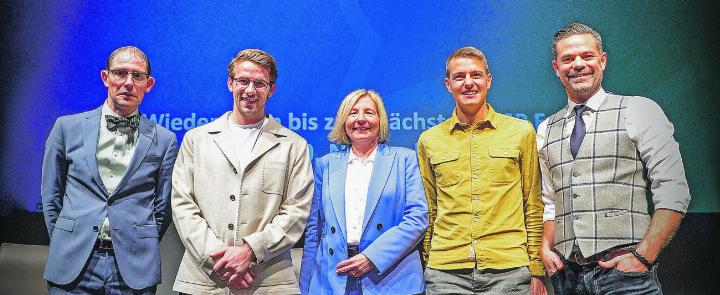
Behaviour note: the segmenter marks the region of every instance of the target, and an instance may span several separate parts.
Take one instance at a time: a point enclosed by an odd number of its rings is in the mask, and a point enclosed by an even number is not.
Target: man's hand
[[[363,275],[376,267],[374,265],[364,254],[360,253],[346,260],[342,261],[336,265],[336,273],[341,274],[346,273],[350,276],[355,277],[359,277]]]
[[[614,258],[608,261],[598,261],[599,266],[606,269],[610,269],[614,268],[622,272],[645,272],[649,271],[646,266],[639,261],[635,256],[629,253]]]
[[[564,267],[564,265],[558,254],[550,249],[545,247],[541,247],[541,259],[548,275],[551,276],[558,271],[562,270]]]
[[[540,277],[532,276],[531,279],[531,295],[547,295],[547,291],[544,283]]]
[[[210,254],[210,256],[215,262],[213,270],[219,277],[230,285],[235,288],[247,288],[250,286],[255,275],[254,271],[250,270],[249,267],[251,263],[255,258],[254,252],[246,243],[241,246],[232,246]]]

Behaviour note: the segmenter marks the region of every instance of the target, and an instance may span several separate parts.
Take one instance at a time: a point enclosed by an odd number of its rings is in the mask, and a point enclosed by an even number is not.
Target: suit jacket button
[[[233,195],[231,195],[230,198],[231,201],[235,201],[235,196]]]
[[[234,225],[232,224],[228,224],[228,229],[230,230],[234,230]]]
[[[99,230],[98,226],[93,226],[92,228],[94,232],[98,232]]]
[[[378,225],[377,223],[377,228],[378,230],[382,230],[383,226],[380,222]]]
[[[336,231],[335,227],[333,226],[331,226],[330,231],[333,233],[337,232]]]
[[[333,255],[334,251],[331,247],[328,251],[330,255]]]

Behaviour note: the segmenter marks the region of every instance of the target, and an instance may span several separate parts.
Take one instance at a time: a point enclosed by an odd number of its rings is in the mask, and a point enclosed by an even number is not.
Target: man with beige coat
[[[258,49],[247,49],[239,52],[229,64],[227,85],[234,98],[234,109],[206,125],[188,131],[182,143],[173,174],[172,207],[174,221],[185,251],[173,288],[182,294],[300,294],[293,269],[290,250],[302,235],[309,212],[313,189],[313,179],[308,146],[304,139],[281,125],[271,116],[266,116],[264,111],[266,100],[274,94],[277,71],[274,59],[268,54]]]

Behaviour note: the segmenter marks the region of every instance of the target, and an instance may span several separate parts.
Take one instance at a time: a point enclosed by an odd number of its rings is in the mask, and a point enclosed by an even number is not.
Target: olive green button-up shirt
[[[540,256],[543,206],[535,130],[530,122],[497,113],[489,104],[487,119],[472,126],[460,122],[455,114],[449,119],[423,132],[418,141],[419,164],[429,205],[430,223],[424,241],[424,258],[430,268],[447,270],[467,268],[490,269],[505,269],[523,266],[529,266],[532,275],[545,275]]]

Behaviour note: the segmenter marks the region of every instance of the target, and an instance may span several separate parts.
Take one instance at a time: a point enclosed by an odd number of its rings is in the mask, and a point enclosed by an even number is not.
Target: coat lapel
[[[99,174],[96,155],[97,153],[97,147],[99,135],[100,121],[99,114],[100,116],[100,107],[87,115],[82,123],[83,149],[88,170],[93,179],[100,189],[99,191],[103,192],[104,197],[107,198],[107,191]]]
[[[378,146],[378,150],[373,164],[373,168],[368,189],[366,204],[363,223],[363,234],[372,215],[381,196],[383,190],[386,184],[392,168],[395,157],[395,153],[391,152],[389,148],[386,145],[382,144]]]
[[[345,211],[345,187],[348,159],[348,151],[337,153],[335,157],[331,158],[328,164],[329,173],[330,177],[329,176],[328,190],[334,212],[344,240],[348,239],[347,238],[346,218]]]
[[[278,137],[286,137],[280,131],[282,127],[272,116],[268,116],[268,121],[262,130],[258,137],[257,141],[254,146],[246,167],[251,167],[255,161],[256,161],[263,155],[271,149],[279,144]]]
[[[232,137],[229,132],[222,132],[227,130],[227,124],[223,118],[227,118],[227,113],[220,117],[211,123],[213,128],[209,132],[217,135],[213,137],[213,140],[227,160],[236,174],[240,172],[240,164],[239,160],[236,156],[236,142],[237,138]]]
[[[115,196],[126,184],[141,164],[148,152],[155,135],[155,130],[152,125],[150,120],[141,115],[138,128],[137,143],[130,162],[126,171],[121,180],[118,184],[111,197]]]

